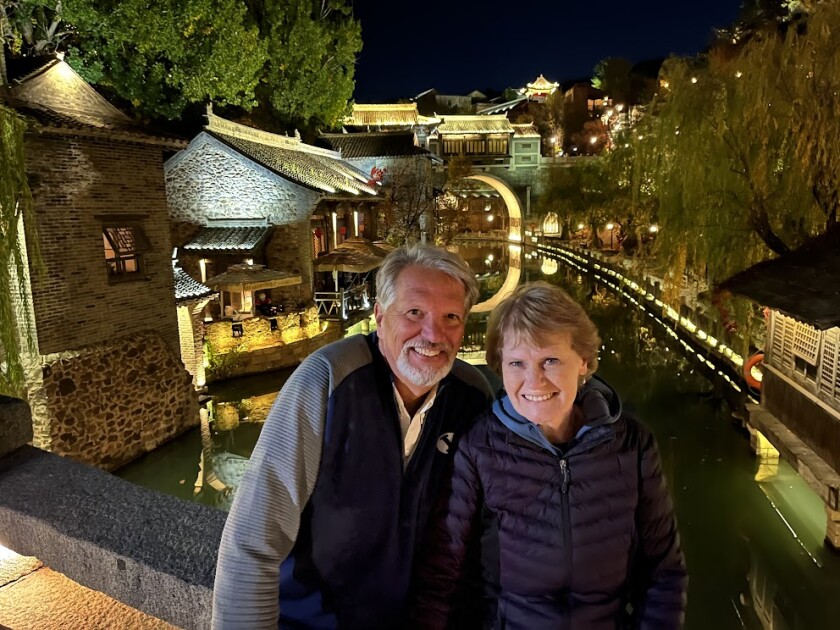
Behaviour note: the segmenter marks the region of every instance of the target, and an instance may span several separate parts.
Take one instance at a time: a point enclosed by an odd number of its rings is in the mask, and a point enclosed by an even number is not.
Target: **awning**
[[[207,280],[206,285],[218,290],[231,290],[254,291],[263,290],[286,286],[300,285],[302,281],[301,276],[268,269],[261,265],[242,265],[233,265],[225,272]]]
[[[339,247],[328,254],[319,258],[315,261],[313,266],[315,271],[324,272],[338,272],[365,273],[380,266],[382,262],[382,258],[362,253],[353,249]]]
[[[254,255],[260,251],[271,230],[271,226],[244,226],[242,227],[205,227],[190,241],[181,248],[187,252],[201,254],[243,254]]]
[[[387,254],[389,250],[382,247],[366,238],[359,236],[354,236],[344,240],[336,249],[352,249],[360,253],[379,258],[384,258]]]

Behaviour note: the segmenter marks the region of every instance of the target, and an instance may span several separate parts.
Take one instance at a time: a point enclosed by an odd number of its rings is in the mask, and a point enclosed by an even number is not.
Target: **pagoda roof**
[[[377,190],[368,183],[368,176],[344,160],[339,152],[328,150],[303,143],[299,137],[288,137],[259,130],[226,120],[208,112],[208,124],[206,128],[209,133],[237,151],[287,179],[310,188],[327,193],[348,193],[352,195],[377,195]]]
[[[512,134],[515,130],[505,115],[452,115],[450,116],[441,116],[442,124],[435,130],[439,135],[456,134]]]
[[[540,137],[540,134],[535,125],[531,123],[525,123],[521,124],[512,124],[514,132],[514,137]]]
[[[352,115],[345,119],[344,124],[348,126],[408,127],[427,124],[434,124],[439,121],[435,118],[431,118],[418,114],[417,103],[397,104],[362,104],[354,103]]]
[[[175,262],[173,262],[173,268],[175,295],[176,302],[192,300],[212,295],[214,291],[200,282],[194,279],[190,276]]]
[[[527,91],[531,93],[550,93],[557,89],[559,85],[559,83],[548,81],[541,73],[535,81],[527,84]]]
[[[225,254],[229,253],[252,254],[257,253],[270,233],[271,227],[266,225],[260,226],[244,226],[204,227],[186,244],[181,249],[193,253],[210,253]]]
[[[322,134],[319,138],[319,144],[335,151],[340,151],[342,158],[349,159],[371,157],[407,157],[419,155],[429,155],[430,152],[416,145],[416,137],[412,131],[383,131],[381,132],[367,132]]]
[[[744,296],[760,304],[782,312],[798,320],[823,330],[840,325],[840,239],[837,235],[827,234],[812,240],[789,254],[757,264],[733,276],[721,284],[718,289],[727,291]]]

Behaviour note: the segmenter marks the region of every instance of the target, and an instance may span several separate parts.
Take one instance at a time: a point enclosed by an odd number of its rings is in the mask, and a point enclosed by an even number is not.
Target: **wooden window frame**
[[[146,279],[146,267],[144,254],[151,250],[151,246],[140,222],[136,221],[111,221],[102,223],[102,235],[113,253],[113,258],[109,257],[108,248],[104,250],[105,259],[104,260],[109,283],[119,283]],[[133,261],[136,268],[132,271],[126,270],[126,266],[129,261]],[[129,231],[132,242],[129,244],[125,242],[125,230]]]

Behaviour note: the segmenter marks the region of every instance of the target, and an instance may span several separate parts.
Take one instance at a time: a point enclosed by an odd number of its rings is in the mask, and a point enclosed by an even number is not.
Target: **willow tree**
[[[612,199],[611,192],[613,180],[606,175],[602,159],[595,157],[580,157],[568,166],[560,164],[551,167],[544,173],[544,190],[540,200],[545,210],[556,212],[562,224],[562,234],[565,238],[579,225],[584,225],[590,229],[592,247],[601,248],[603,244],[598,237],[598,230],[608,221],[612,219],[610,205]]]
[[[797,161],[796,138],[790,134],[790,108],[766,76],[780,73],[779,56],[759,57],[751,44],[740,50],[717,48],[701,61],[674,58],[667,61],[662,70],[660,95],[652,102],[648,128],[634,138],[643,171],[649,174],[656,199],[659,225],[658,248],[675,277],[687,272],[714,284],[755,262],[786,253],[825,227],[825,221],[803,181]]]
[[[602,163],[603,177],[608,189],[602,204],[612,220],[620,226],[620,240],[622,249],[628,254],[648,253],[641,246],[651,237],[650,227],[658,223],[658,201],[655,194],[651,173],[647,170],[648,161],[641,158],[639,154],[647,145],[631,141],[631,136],[644,137],[645,129],[651,120],[645,119],[634,129],[624,131],[616,135],[614,141],[615,148],[601,157]]]
[[[26,242],[30,242],[30,258],[34,261],[40,261],[33,226],[33,203],[26,177],[23,144],[25,124],[13,111],[0,105],[0,171],[4,175],[0,180],[0,394],[20,396],[24,385],[23,353],[34,348],[32,323],[25,309],[16,309],[14,304],[20,304],[20,297],[27,295],[26,280],[28,276]]]
[[[840,6],[833,2],[813,4],[811,16],[799,28],[787,30],[786,37],[770,39],[756,51],[756,62],[768,54],[779,56],[781,72],[768,78],[776,81],[774,88],[786,98],[790,116],[789,131],[795,140],[796,156],[802,174],[824,218],[826,231],[832,229],[837,225],[840,203],[840,104]]]

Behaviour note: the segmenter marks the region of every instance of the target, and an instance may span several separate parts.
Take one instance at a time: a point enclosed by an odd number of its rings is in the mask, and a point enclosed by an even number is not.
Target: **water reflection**
[[[749,454],[748,439],[731,416],[731,408],[724,398],[732,389],[707,377],[715,375],[668,335],[653,318],[563,262],[552,264],[541,258],[521,258],[514,268],[508,246],[479,245],[460,251],[479,275],[483,300],[491,300],[505,285],[513,267],[519,281],[543,279],[562,286],[586,307],[603,336],[600,373],[617,389],[628,411],[643,419],[654,430],[661,449],[663,466],[673,494],[691,579],[687,627],[693,630],[743,628],[772,630],[832,628],[840,617],[840,558],[823,546],[824,516],[821,501],[785,462],[763,462]],[[220,383],[214,391],[214,413],[230,422],[185,435],[119,472],[122,477],[180,496],[227,508],[259,432],[261,421],[289,372]],[[481,350],[488,311],[469,316],[464,349]]]

